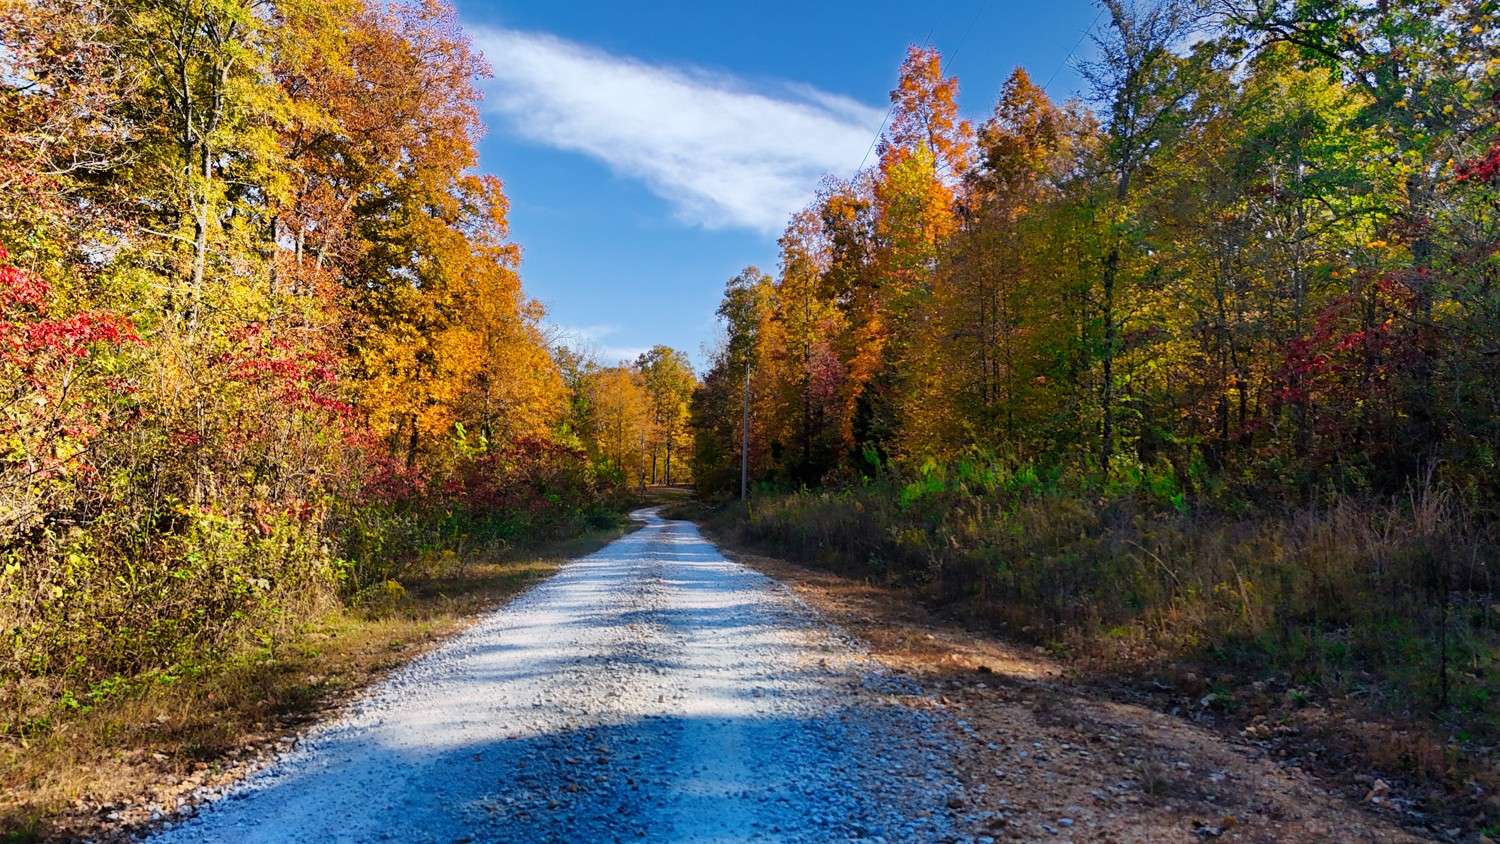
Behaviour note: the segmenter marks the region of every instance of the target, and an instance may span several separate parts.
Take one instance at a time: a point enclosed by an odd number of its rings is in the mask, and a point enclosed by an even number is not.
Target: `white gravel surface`
[[[891,703],[893,696],[917,693],[908,680],[887,674],[773,580],[724,558],[689,522],[667,521],[646,509],[645,527],[577,561],[374,688],[342,716],[310,730],[292,750],[222,794],[207,794],[196,815],[152,836],[159,842],[490,841],[941,841],[953,839],[951,746],[929,713]]]

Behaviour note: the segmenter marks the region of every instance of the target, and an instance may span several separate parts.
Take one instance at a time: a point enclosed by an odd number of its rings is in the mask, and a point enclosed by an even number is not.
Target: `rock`
[[[1224,829],[1220,826],[1210,825],[1200,821],[1195,821],[1193,825],[1193,833],[1200,838],[1208,839],[1221,837],[1224,833]]]
[[[1390,790],[1390,786],[1382,779],[1376,778],[1369,791],[1365,796],[1364,801],[1380,805],[1389,796]]]
[[[1249,725],[1242,730],[1242,735],[1253,740],[1264,740],[1272,737],[1276,734],[1274,728],[1270,725],[1261,721]]]

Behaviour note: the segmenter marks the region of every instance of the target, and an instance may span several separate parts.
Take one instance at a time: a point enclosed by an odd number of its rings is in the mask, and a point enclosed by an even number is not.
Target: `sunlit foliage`
[[[576,529],[601,516],[600,499],[624,473],[601,476],[592,455],[608,448],[569,429],[571,392],[541,330],[542,309],[523,292],[501,182],[476,173],[481,59],[443,2],[149,0],[16,1],[0,5],[0,628],[0,734],[42,728],[52,705],[86,706],[137,680],[166,675],[242,641],[263,640],[321,607],[403,576],[408,565],[460,546],[473,553]]]

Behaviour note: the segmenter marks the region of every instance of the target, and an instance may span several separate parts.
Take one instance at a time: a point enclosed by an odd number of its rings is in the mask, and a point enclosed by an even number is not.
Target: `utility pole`
[[[743,407],[741,457],[741,474],[740,497],[742,501],[747,500],[748,490],[748,438],[750,415],[749,407],[750,385],[750,361],[747,355],[743,393]]]

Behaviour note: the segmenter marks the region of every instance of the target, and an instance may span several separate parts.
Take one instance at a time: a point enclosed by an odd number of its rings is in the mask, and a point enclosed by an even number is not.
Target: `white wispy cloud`
[[[608,338],[619,334],[621,330],[618,326],[606,324],[575,326],[553,324],[548,326],[548,333],[554,345],[564,345],[593,359],[601,365],[611,366],[624,362],[632,362],[649,349],[643,346],[624,345],[607,342]]]
[[[552,330],[561,341],[577,344],[596,343],[620,330],[618,326],[609,324],[595,324],[582,326],[562,325],[551,325]]]
[[[824,173],[848,175],[858,166],[882,120],[885,111],[796,82],[758,88],[741,79],[694,68],[654,64],[611,54],[544,34],[479,26],[470,30],[495,72],[487,91],[487,111],[501,117],[509,129],[533,141],[597,158],[618,173],[640,180],[669,203],[682,221],[711,228],[738,227],[777,232],[792,212],[806,203]]]

